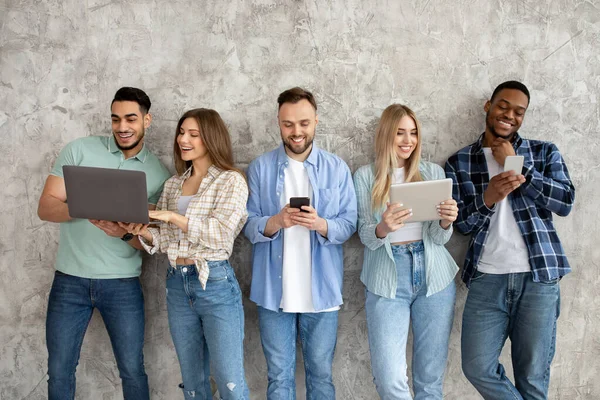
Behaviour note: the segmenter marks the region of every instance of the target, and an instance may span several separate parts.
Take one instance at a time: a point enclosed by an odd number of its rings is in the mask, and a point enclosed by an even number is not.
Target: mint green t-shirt
[[[142,260],[140,252],[119,238],[111,237],[85,219],[75,219],[60,224],[60,238],[56,266],[57,270],[66,274],[93,279],[104,279],[136,277],[140,275]],[[136,156],[125,159],[122,151],[118,149],[114,137],[91,136],[78,139],[66,145],[60,153],[50,174],[63,179],[63,165],[71,165],[143,171],[146,175],[149,204],[156,204],[162,192],[164,183],[171,175],[164,165],[144,146]]]

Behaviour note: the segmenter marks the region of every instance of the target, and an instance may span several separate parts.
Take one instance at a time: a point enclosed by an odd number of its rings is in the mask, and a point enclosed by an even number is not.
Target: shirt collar
[[[123,151],[118,148],[114,135],[111,135],[109,139],[107,147],[109,152],[114,153],[121,152]],[[145,163],[146,160],[149,152],[145,144],[146,143],[144,143],[141,150],[132,158],[137,158],[140,162]]]
[[[320,149],[313,140],[311,152],[305,161],[309,163],[314,166],[318,165],[317,164],[318,158],[318,154]],[[283,142],[279,147],[277,153],[277,160],[279,165],[284,164],[287,160],[288,156],[285,150]]]

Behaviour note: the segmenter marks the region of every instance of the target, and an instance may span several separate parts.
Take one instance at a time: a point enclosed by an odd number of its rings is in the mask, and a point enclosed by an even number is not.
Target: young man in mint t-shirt
[[[149,399],[149,389],[143,361],[144,321],[143,295],[139,279],[142,264],[139,239],[126,233],[116,222],[70,218],[66,201],[66,193],[62,170],[63,165],[71,165],[136,170],[146,172],[149,206],[152,210],[158,200],[165,182],[171,174],[144,144],[144,134],[152,119],[149,113],[151,101],[141,89],[125,87],[118,90],[111,104],[112,136],[89,136],[75,140],[64,147],[47,179],[39,202],[38,213],[41,220],[60,223],[60,237],[55,276],[49,297],[46,326],[46,339],[49,356],[48,365],[48,400],[75,399],[75,373],[85,332],[95,307],[100,312],[110,337],[122,382],[124,400]]]

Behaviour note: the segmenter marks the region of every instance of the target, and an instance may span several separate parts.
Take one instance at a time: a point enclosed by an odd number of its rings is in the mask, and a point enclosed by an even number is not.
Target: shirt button
[[[281,255],[277,257],[279,258],[280,259],[281,259]]]
[[[279,197],[280,193],[279,192],[276,193]]]
[[[279,279],[283,278],[281,277],[283,276],[279,276]]]
[[[182,268],[182,272],[185,272],[183,273],[187,272],[187,267],[183,267],[185,268]]]

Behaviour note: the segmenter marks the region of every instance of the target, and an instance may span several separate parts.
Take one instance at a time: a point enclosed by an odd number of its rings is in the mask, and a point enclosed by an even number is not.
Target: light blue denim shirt
[[[376,236],[375,231],[377,224],[381,221],[383,209],[373,213],[371,206],[371,195],[375,177],[374,165],[370,164],[360,168],[355,172],[354,181],[358,202],[358,231],[360,239],[365,246],[363,266],[360,279],[370,292],[386,298],[394,298],[396,293],[397,281],[396,267],[389,239],[385,238],[381,239]],[[450,239],[453,230],[451,225],[446,231],[439,225],[439,221],[423,222],[423,236],[426,274],[427,296],[437,293],[446,287],[452,282],[458,270],[458,266],[444,245]],[[430,180],[445,179],[445,173],[441,167],[433,163],[422,161],[418,167],[424,180]]]
[[[312,205],[317,211],[318,215],[327,221],[328,233],[326,238],[311,230],[312,282],[313,307],[318,311],[342,305],[343,265],[342,244],[356,231],[357,215],[357,202],[351,173],[345,162],[337,156],[320,149],[313,143],[312,151],[304,163],[313,191]],[[272,216],[278,214],[281,209],[280,199],[284,189],[284,171],[288,164],[288,160],[283,144],[280,147],[257,158],[249,165],[247,174],[250,193],[247,205],[248,213],[248,220],[244,229],[245,235],[253,245],[253,267],[250,299],[262,307],[274,311],[279,311],[282,294],[283,246],[283,235],[280,230],[271,237],[264,236],[264,231],[267,221]]]

